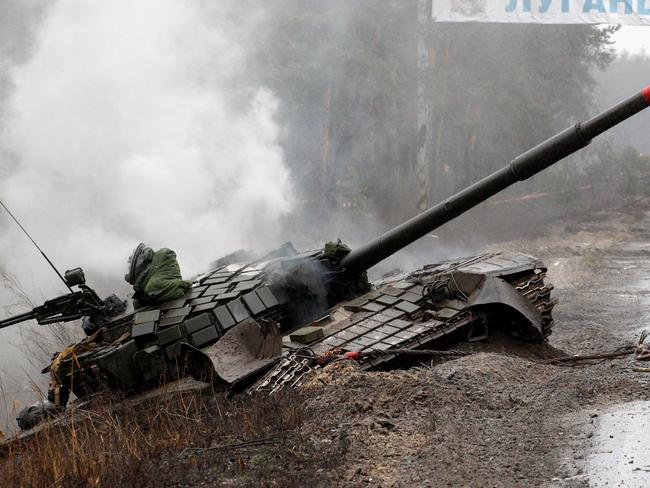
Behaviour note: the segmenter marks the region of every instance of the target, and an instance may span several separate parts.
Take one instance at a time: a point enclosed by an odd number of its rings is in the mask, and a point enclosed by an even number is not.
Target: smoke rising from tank
[[[106,294],[122,283],[128,255],[138,242],[176,249],[185,276],[204,270],[212,260],[240,247],[265,249],[273,245],[279,231],[278,220],[292,209],[292,189],[279,138],[281,130],[276,121],[277,97],[248,74],[249,37],[261,19],[257,8],[240,9],[238,1],[204,2],[162,0],[87,2],[33,0],[28,3],[8,1],[0,9],[0,196],[61,270],[83,265],[90,283]],[[0,429],[12,422],[11,399],[18,399],[23,405],[35,397],[30,382],[47,383],[47,377],[39,374],[44,359],[62,344],[46,348],[48,352],[33,365],[25,358],[32,353],[22,343],[35,341],[30,324],[1,330],[0,387],[9,403],[0,407]],[[3,213],[0,217],[0,265],[19,280],[35,304],[66,291],[21,231]],[[0,306],[14,303],[11,291],[0,288]],[[11,307],[3,311],[2,317],[25,310]],[[31,331],[24,339],[20,331]]]
[[[32,55],[9,73],[12,88],[4,107],[1,142],[5,157],[0,164],[3,177],[0,194],[61,268],[81,265],[91,272],[120,276],[132,248],[141,240],[154,247],[171,247],[177,251],[185,275],[203,270],[211,260],[241,246],[266,248],[276,237],[278,219],[292,208],[289,174],[278,139],[280,130],[274,119],[278,102],[271,90],[247,84],[246,36],[255,28],[256,12],[237,18],[232,10],[235,1],[220,2],[214,8],[199,2],[162,0],[94,2],[82,3],[60,0],[50,5],[36,34]],[[17,229],[6,227],[0,239],[3,256],[13,256],[8,266],[25,277],[25,259],[36,256]]]

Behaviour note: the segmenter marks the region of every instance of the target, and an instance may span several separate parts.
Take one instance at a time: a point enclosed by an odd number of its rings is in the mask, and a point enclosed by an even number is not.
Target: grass
[[[121,409],[100,408],[93,411],[88,420],[67,426],[49,426],[21,444],[14,443],[0,455],[0,486],[23,487],[38,487],[195,486],[282,486],[327,485],[316,477],[325,475],[335,454],[315,451],[308,440],[299,437],[305,411],[303,399],[294,391],[276,395],[246,395],[230,400],[223,397],[193,393],[179,393],[161,400]]]

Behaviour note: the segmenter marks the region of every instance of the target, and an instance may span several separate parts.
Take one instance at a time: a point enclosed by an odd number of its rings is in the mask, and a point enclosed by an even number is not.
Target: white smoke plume
[[[59,0],[48,6],[36,35],[33,51],[24,64],[12,68],[10,80],[12,84],[1,127],[0,195],[62,269],[82,265],[88,272],[122,277],[129,253],[140,240],[156,248],[170,247],[176,250],[185,276],[204,270],[210,261],[239,247],[266,248],[275,243],[279,219],[291,210],[290,178],[278,140],[280,131],[273,118],[278,104],[270,90],[247,85],[246,60],[247,44],[257,18],[254,12],[235,19],[236,1],[205,2],[173,0],[121,0],[82,2]],[[33,262],[37,256],[13,224],[6,223],[0,237],[0,260],[25,279],[26,260]],[[39,262],[39,273],[48,273]]]

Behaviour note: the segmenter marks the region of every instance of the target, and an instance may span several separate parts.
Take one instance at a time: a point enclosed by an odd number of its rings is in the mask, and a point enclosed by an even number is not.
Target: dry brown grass
[[[203,396],[195,393],[176,394],[163,400],[124,409],[97,409],[90,415],[90,419],[64,427],[50,426],[20,445],[14,444],[0,457],[0,486],[15,487],[33,487],[198,486],[280,486],[319,485],[317,473],[326,473],[331,453],[315,452],[308,441],[300,438],[299,428],[303,422],[304,406],[299,394],[288,392],[280,395],[242,396],[229,401],[220,396]],[[217,448],[257,439],[265,439],[261,445],[221,449]],[[213,448],[197,451],[191,448]]]

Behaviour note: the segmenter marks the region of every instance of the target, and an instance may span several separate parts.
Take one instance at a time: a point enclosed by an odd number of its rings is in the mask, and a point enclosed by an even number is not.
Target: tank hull
[[[390,277],[374,284],[370,291],[310,314],[302,322],[296,318],[295,302],[318,304],[319,297],[296,297],[311,291],[290,286],[276,277],[287,262],[287,258],[245,265],[235,264],[216,269],[197,280],[185,298],[134,313],[107,326],[93,348],[63,361],[57,371],[57,380],[82,400],[106,391],[118,391],[135,394],[187,375],[227,389],[245,389],[267,371],[298,350],[320,357],[348,352],[363,352],[368,359],[361,360],[363,369],[388,368],[395,358],[389,352],[400,349],[443,349],[462,341],[487,339],[491,330],[498,329],[528,341],[541,342],[551,333],[554,299],[550,297],[552,287],[544,282],[546,268],[539,260],[521,253],[492,253],[463,259],[427,265],[413,272]],[[312,253],[295,256],[291,266],[300,261],[311,264]]]

